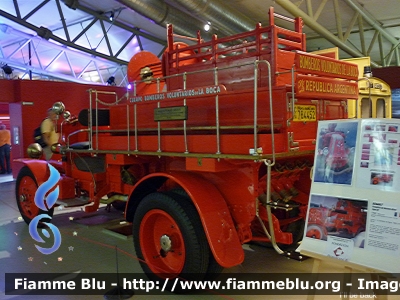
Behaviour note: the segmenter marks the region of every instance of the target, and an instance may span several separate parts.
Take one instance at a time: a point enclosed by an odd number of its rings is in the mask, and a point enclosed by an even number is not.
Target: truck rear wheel
[[[224,268],[220,265],[219,265],[210,249],[209,250],[209,260],[208,267],[206,273],[205,280],[213,280],[222,272]],[[181,188],[175,188],[171,190],[166,193],[175,199],[180,198],[184,201],[191,202],[190,196],[186,193],[186,191]]]
[[[35,194],[38,188],[38,185],[34,176],[31,170],[25,165],[20,171],[17,178],[16,183],[16,199],[18,207],[22,217],[27,224],[29,224],[33,218],[41,214],[46,214],[51,217],[53,216],[54,208],[52,208],[47,211],[42,210],[37,207],[34,201]],[[48,222],[51,220],[49,219],[43,219],[43,221]]]
[[[143,270],[148,277],[155,280],[168,277],[178,277],[193,280],[200,280],[204,278],[209,264],[209,252],[207,240],[197,212],[193,204],[185,199],[181,199],[178,194],[176,198],[162,193],[152,193],[143,198],[136,211],[133,222],[133,234],[135,249]]]

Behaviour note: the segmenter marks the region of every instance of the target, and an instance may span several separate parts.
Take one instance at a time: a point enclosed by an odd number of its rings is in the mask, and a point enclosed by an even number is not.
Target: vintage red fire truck
[[[48,162],[60,172],[58,203],[65,206],[84,205],[87,212],[96,212],[102,198],[108,197],[108,202],[126,200],[125,219],[133,224],[134,247],[147,276],[199,274],[204,278],[243,262],[244,256],[242,245],[253,241],[270,242],[279,253],[297,244],[303,235],[311,182],[310,175],[315,149],[318,120],[347,118],[347,99],[358,99],[358,70],[356,65],[331,58],[307,53],[301,18],[291,19],[277,14],[271,9],[269,26],[256,25],[255,30],[219,39],[214,35],[210,41],[204,41],[199,34],[194,44],[182,43],[182,37],[174,35],[172,26],[167,27],[168,47],[161,60],[147,51],[136,54],[129,63],[128,76],[133,85],[132,92],[108,102],[109,95],[98,90],[90,90],[87,108],[78,114],[76,119],[69,116],[61,123],[62,142],[52,148],[62,155],[61,161],[23,160],[24,166],[17,177],[16,198],[23,218],[28,223],[41,212],[34,204],[35,191],[49,176]],[[276,18],[293,23],[294,30],[287,30],[274,24]],[[32,155],[40,154],[40,149],[34,144],[29,150]],[[58,102],[54,107],[63,115],[63,106]]]
[[[365,201],[358,201],[342,199],[338,199],[334,207],[311,207],[309,211],[308,225],[305,236],[318,239],[326,240],[328,235],[332,235],[347,238],[354,238],[359,234],[365,231],[366,225],[366,211],[367,207]]]

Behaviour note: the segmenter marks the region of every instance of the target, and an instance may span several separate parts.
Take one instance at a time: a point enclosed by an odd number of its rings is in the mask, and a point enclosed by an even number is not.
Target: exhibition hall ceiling
[[[166,46],[166,23],[172,23],[176,34],[195,37],[199,29],[203,38],[208,41],[214,33],[221,37],[253,29],[259,21],[264,27],[269,24],[268,8],[273,7],[276,13],[293,18],[299,16],[303,18],[305,24],[304,31],[307,35],[307,51],[314,51],[334,47],[340,48],[340,58],[370,56],[373,67],[400,65],[399,49],[400,25],[400,0],[228,0],[101,0],[0,0],[0,64],[10,66],[13,72],[9,74],[2,72],[3,77],[9,78],[66,80],[80,82],[106,84],[108,78],[115,77],[117,85],[127,86],[126,72],[127,64],[134,54],[144,50],[149,51],[160,57]],[[281,27],[293,28],[293,23],[277,19],[276,23]],[[203,26],[210,23],[210,29],[207,33]]]

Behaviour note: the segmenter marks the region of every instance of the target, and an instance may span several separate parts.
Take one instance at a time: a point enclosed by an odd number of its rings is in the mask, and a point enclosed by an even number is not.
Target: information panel
[[[400,120],[390,119],[366,119],[364,120],[341,120],[321,121],[318,125],[317,147],[314,162],[314,167],[307,219],[303,241],[298,250],[326,256],[353,263],[382,272],[393,273],[398,273],[400,269],[400,200],[398,196],[400,189]]]

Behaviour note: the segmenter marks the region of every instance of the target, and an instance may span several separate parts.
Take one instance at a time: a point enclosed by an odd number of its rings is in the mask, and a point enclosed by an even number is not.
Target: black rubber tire
[[[216,279],[223,270],[224,268],[220,265],[218,263],[214,257],[213,253],[212,252],[210,248],[209,250],[209,262],[208,266],[204,280],[212,280]],[[181,201],[186,201],[190,202],[192,201],[189,196],[184,189],[180,188],[174,188],[166,193],[176,199],[177,198],[181,198]]]
[[[192,201],[191,200],[189,196],[186,191],[182,188],[181,188],[177,187],[179,188],[174,188],[170,190],[166,193],[174,198],[175,198],[175,194],[176,194],[184,198],[188,201]]]
[[[215,280],[222,272],[224,268],[220,265],[218,263],[215,259],[213,254],[210,250],[209,257],[209,261],[208,266],[204,280]]]
[[[154,273],[144,260],[144,256],[142,250],[140,231],[141,224],[146,214],[156,210],[161,210],[170,216],[177,224],[182,235],[185,251],[185,259],[183,268],[179,274],[169,274],[169,276],[183,278],[189,280],[202,280],[206,274],[209,263],[209,249],[206,237],[199,217],[197,211],[192,203],[181,198],[182,196],[178,195],[166,194],[157,192],[148,195],[142,199],[135,213],[133,223],[133,239],[137,257],[139,258],[142,269],[149,279],[154,280],[161,280],[165,275]],[[173,292],[178,293],[183,292],[176,288]],[[154,239],[154,237],[146,236],[146,239]],[[166,287],[171,289],[171,285]],[[162,256],[157,259],[163,259]]]
[[[32,190],[29,197],[33,197],[36,192],[38,185],[34,176],[31,170],[25,165],[18,174],[16,182],[15,191],[16,199],[18,208],[24,221],[29,225],[32,219],[41,214],[46,214],[52,217],[54,212],[54,207],[50,208],[47,212],[39,209],[37,213],[33,213],[27,214],[22,207],[20,201],[20,188],[24,183],[24,181],[27,177],[35,183],[36,189]],[[38,227],[43,227],[42,223],[45,222],[50,223],[51,219],[46,218],[39,222]],[[34,206],[33,198],[30,198],[33,203]]]

